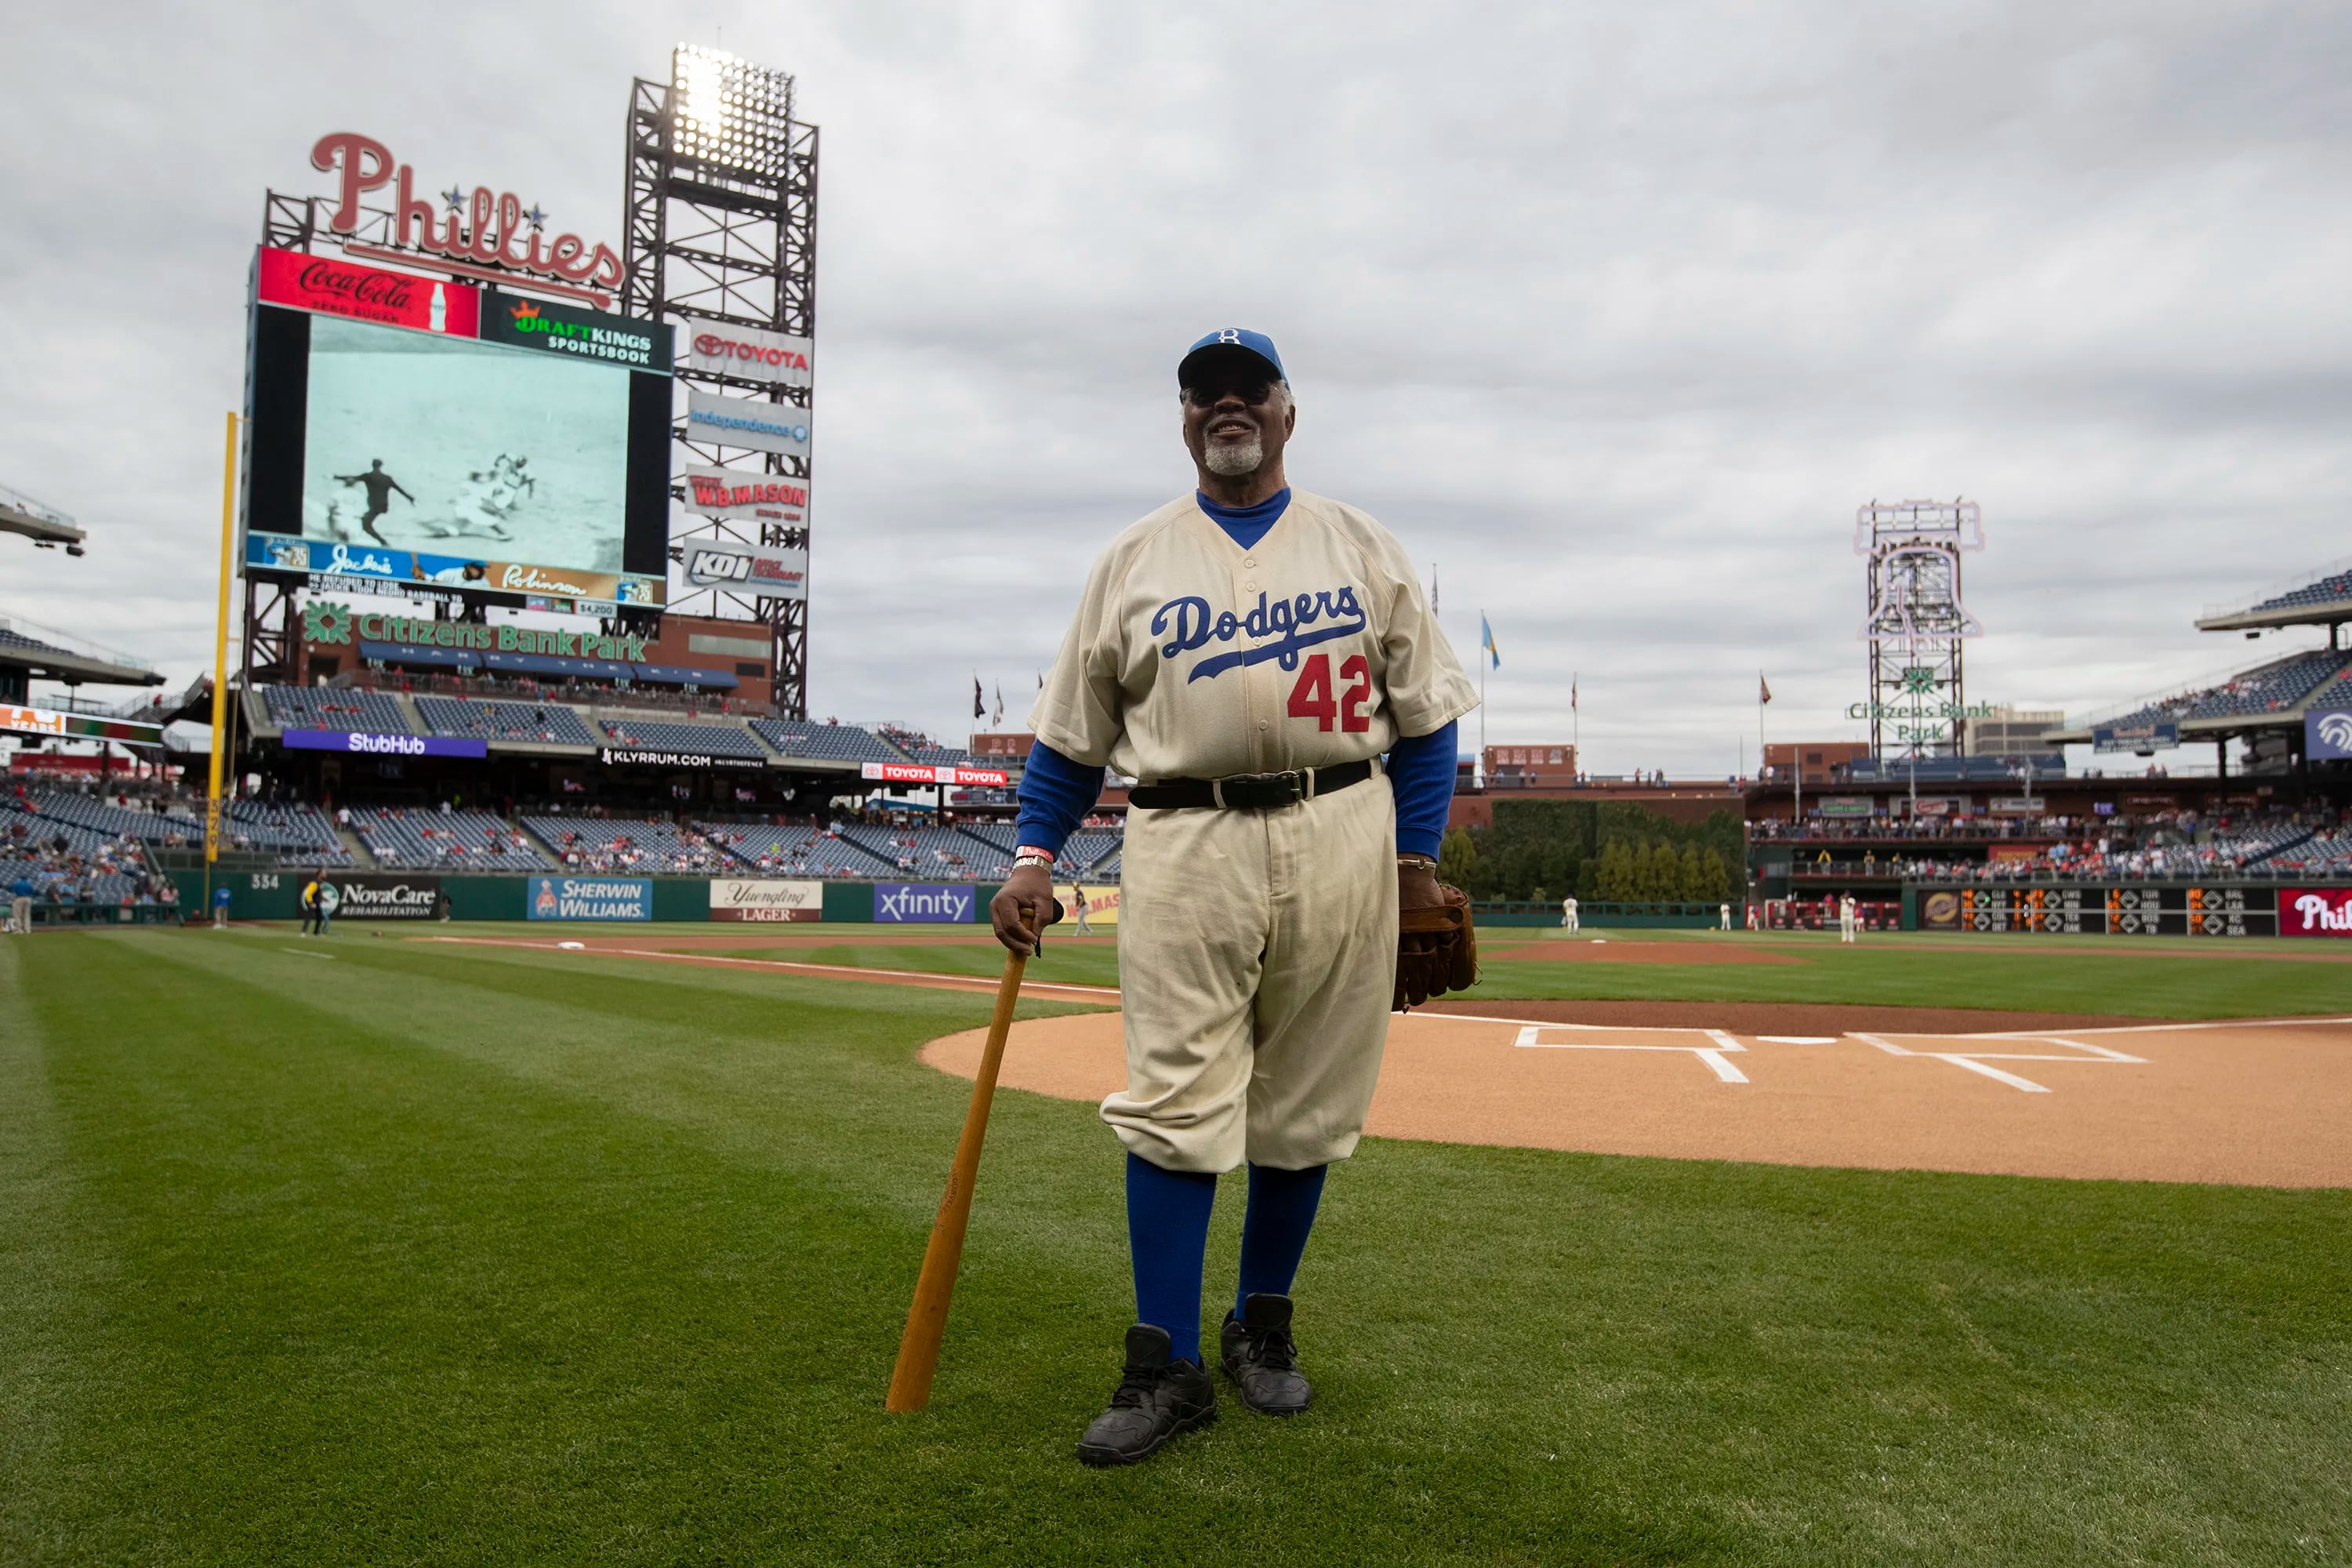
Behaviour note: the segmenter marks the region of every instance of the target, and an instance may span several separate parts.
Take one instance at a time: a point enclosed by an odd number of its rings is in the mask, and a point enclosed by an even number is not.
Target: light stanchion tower
[[[1866,503],[1857,509],[1853,549],[1866,563],[1866,616],[1859,634],[1868,648],[1869,700],[1866,705],[1872,751],[1878,758],[1959,755],[1965,732],[1964,645],[1983,629],[1961,603],[1961,555],[1984,547],[1979,504],[1958,500]]]
[[[624,313],[679,321],[677,378],[688,390],[676,424],[674,497],[689,510],[672,518],[670,557],[690,568],[698,540],[807,556],[811,456],[806,437],[813,397],[818,128],[793,120],[793,78],[718,51],[683,45],[674,50],[668,83],[635,79],[628,115]],[[702,581],[690,569],[669,610],[759,622],[770,630],[775,701],[789,717],[806,718],[808,604],[804,569],[796,583],[773,577],[733,586]],[[793,424],[803,434],[790,450],[712,439],[714,431]],[[772,415],[716,424],[690,416],[693,405],[720,410],[719,397],[772,405]],[[787,498],[783,508],[724,503],[724,494]],[[744,483],[713,481],[711,470],[737,470]]]

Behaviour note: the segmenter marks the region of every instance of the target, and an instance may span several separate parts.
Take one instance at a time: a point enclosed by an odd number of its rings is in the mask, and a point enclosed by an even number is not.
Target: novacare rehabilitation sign
[[[535,877],[530,879],[528,915],[532,921],[651,921],[652,885],[651,879],[583,877]]]

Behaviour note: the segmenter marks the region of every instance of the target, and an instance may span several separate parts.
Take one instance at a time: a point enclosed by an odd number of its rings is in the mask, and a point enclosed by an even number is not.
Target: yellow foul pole
[[[208,792],[205,827],[205,915],[210,913],[213,867],[217,859],[222,835],[223,789],[228,695],[226,663],[229,631],[238,449],[239,416],[232,411],[226,416],[214,689],[212,698]]]

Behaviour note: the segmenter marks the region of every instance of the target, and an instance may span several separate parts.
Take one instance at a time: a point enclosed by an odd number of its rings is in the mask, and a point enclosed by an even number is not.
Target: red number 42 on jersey
[[[1370,714],[1365,708],[1371,692],[1368,659],[1361,654],[1349,655],[1340,664],[1339,673],[1341,681],[1349,683],[1335,697],[1329,655],[1318,653],[1306,658],[1288,700],[1288,716],[1317,720],[1320,731],[1332,731],[1335,716],[1342,732],[1361,732],[1370,729]]]

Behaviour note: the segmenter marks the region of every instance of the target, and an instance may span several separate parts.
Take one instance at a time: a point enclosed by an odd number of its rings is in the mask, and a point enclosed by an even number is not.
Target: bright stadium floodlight
[[[789,136],[793,81],[791,76],[713,49],[682,44],[674,50],[671,101],[675,154],[717,170],[738,174],[764,182],[781,182],[789,167]]]

